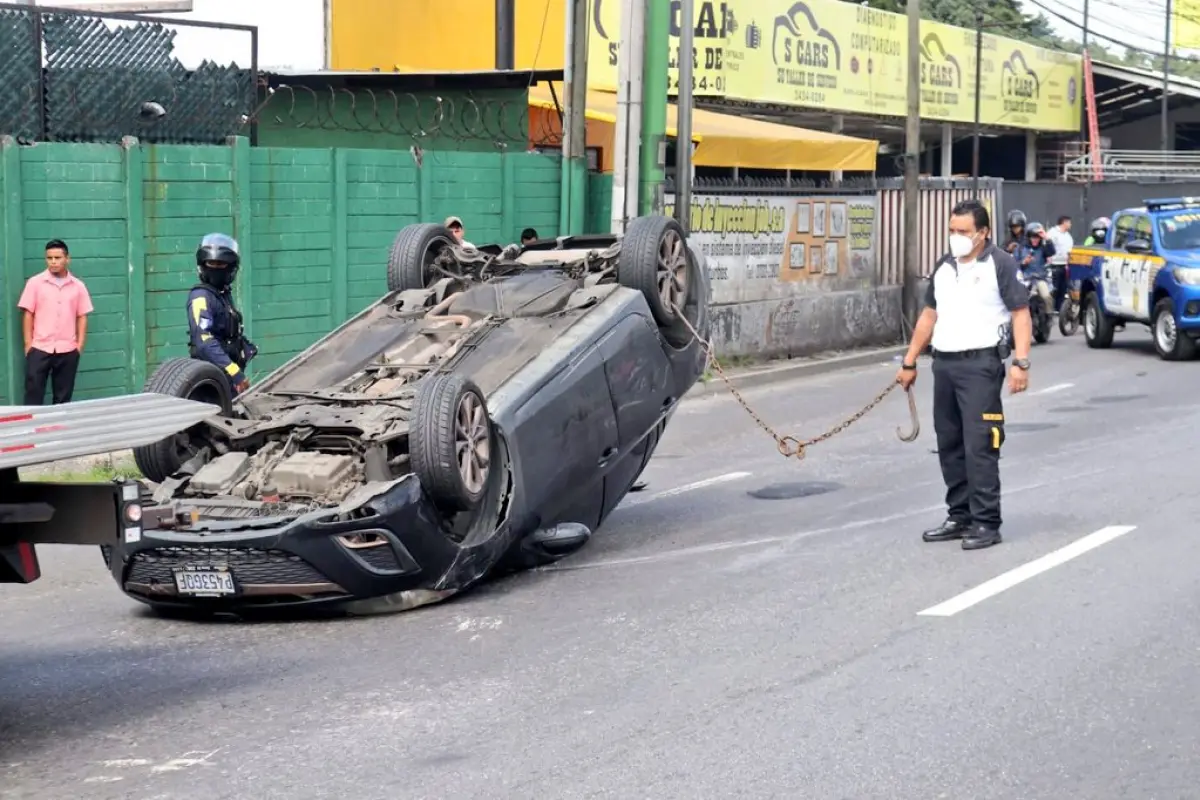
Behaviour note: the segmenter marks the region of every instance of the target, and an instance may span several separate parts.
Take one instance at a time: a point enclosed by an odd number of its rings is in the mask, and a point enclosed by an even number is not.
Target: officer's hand
[[[235,385],[235,391],[239,394],[243,393],[250,388],[250,383],[248,379],[244,377],[242,381]]]
[[[901,368],[898,372],[896,380],[901,387],[906,390],[910,388],[914,383],[917,377],[917,370],[913,369],[910,370]]]
[[[1009,368],[1009,387],[1011,393],[1016,394],[1025,391],[1028,387],[1028,372],[1014,365]]]

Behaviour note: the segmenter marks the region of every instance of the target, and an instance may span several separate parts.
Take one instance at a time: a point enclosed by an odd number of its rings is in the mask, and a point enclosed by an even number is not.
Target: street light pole
[[[1170,144],[1169,117],[1169,74],[1171,54],[1171,44],[1170,40],[1171,30],[1172,0],[1166,0],[1165,9],[1165,23],[1162,90],[1160,113],[1161,118],[1160,147],[1161,151],[1168,151]]]
[[[680,4],[680,25],[679,46],[677,58],[678,72],[675,176],[675,216],[686,236],[690,231],[691,182],[692,160],[693,62],[694,36],[694,0],[682,0]]]
[[[974,124],[972,150],[972,194],[975,199],[979,198],[980,149],[981,127],[981,72],[982,34],[984,21],[982,13],[977,11],[975,16],[976,30],[975,43]]]
[[[921,275],[919,232],[920,188],[919,160],[921,143],[920,138],[920,0],[907,0],[907,35],[908,47],[907,74],[908,78],[905,135],[904,181],[904,214],[903,218],[904,252],[902,287],[902,299],[903,313],[910,329],[914,327],[920,310],[918,306],[918,286]]]

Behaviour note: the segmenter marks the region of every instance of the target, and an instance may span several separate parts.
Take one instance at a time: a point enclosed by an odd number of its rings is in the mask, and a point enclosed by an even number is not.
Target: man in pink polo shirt
[[[26,361],[25,405],[43,405],[47,380],[51,380],[54,405],[71,401],[80,358],[86,338],[87,315],[94,310],[85,284],[69,272],[70,259],[68,247],[62,240],[55,239],[47,243],[45,249],[46,271],[29,278],[17,306],[24,311],[23,332]]]

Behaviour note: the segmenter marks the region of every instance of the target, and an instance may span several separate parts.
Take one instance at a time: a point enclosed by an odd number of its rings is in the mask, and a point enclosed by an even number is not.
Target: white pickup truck
[[[122,540],[136,541],[142,529],[141,485],[136,481],[62,483],[20,480],[22,467],[148,445],[186,430],[221,411],[214,405],[157,394],[142,394],[48,406],[0,406],[0,583],[30,583],[41,576],[35,545],[46,544],[110,545]]]

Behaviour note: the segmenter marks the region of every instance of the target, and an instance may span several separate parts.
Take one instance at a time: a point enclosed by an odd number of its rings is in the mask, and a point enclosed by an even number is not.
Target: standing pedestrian
[[[1027,389],[1032,329],[1026,287],[1018,280],[1015,259],[991,241],[989,211],[975,199],[961,202],[951,210],[949,252],[938,261],[931,276],[923,309],[896,380],[907,390],[917,378],[917,356],[932,343],[933,353],[934,424],[942,474],[946,485],[947,519],[941,526],[923,533],[924,542],[960,540],[965,551],[989,547],[1001,541],[1001,488],[999,470],[1000,448],[1005,438],[1002,390],[1011,329],[1015,357],[1008,371],[1009,388],[1014,394]]]
[[[1066,296],[1068,282],[1067,277],[1070,252],[1074,247],[1074,241],[1070,231],[1073,224],[1070,215],[1060,215],[1057,220],[1057,224],[1048,231],[1049,238],[1054,252],[1049,261],[1053,288],[1058,308]]]
[[[52,400],[54,404],[68,403],[72,399],[75,380],[87,333],[87,317],[94,309],[85,284],[71,273],[69,249],[65,242],[56,238],[45,245],[46,270],[29,278],[17,306],[23,310],[23,335],[26,360],[25,405],[43,405],[48,377],[52,385]]]

